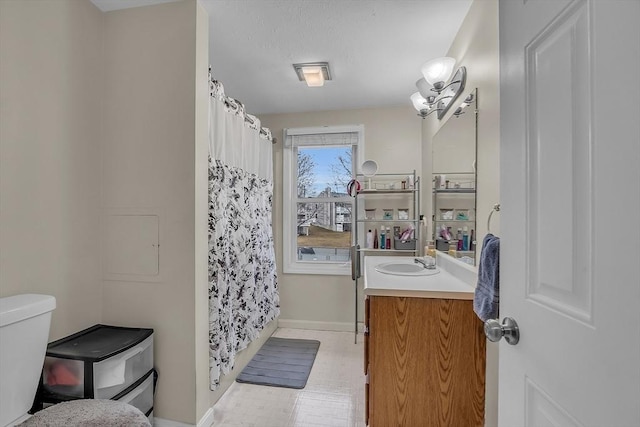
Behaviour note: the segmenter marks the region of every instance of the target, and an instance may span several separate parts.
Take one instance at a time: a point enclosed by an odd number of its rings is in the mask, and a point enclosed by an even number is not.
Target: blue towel
[[[500,249],[500,239],[492,234],[487,234],[483,241],[478,270],[478,281],[474,296],[474,311],[483,322],[489,319],[495,319],[498,317],[499,301],[499,271]]]

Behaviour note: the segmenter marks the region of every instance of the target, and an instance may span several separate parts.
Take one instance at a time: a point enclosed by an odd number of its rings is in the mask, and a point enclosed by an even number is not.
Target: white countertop
[[[404,276],[381,273],[374,268],[379,264],[403,260],[413,262],[415,257],[373,256],[364,256],[364,295],[433,298],[473,300],[475,285],[470,283],[472,277],[465,281],[445,269],[450,267],[446,262],[438,263],[439,274],[427,276]]]

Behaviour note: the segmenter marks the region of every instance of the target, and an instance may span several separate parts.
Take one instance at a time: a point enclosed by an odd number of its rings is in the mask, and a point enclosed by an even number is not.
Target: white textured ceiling
[[[446,54],[471,4],[470,0],[201,0],[209,15],[210,25],[210,60],[215,78],[222,82],[228,95],[244,102],[248,112],[255,114],[314,111],[402,105],[411,106],[409,96],[416,91],[415,82],[420,76],[420,66],[428,60]],[[297,79],[292,63],[329,61],[333,79],[320,88],[310,88]]]
[[[416,91],[415,82],[420,76],[420,66],[428,60],[446,54],[473,0],[198,0],[209,13],[210,57],[214,77],[223,83],[226,94],[243,102],[249,113],[256,114],[315,111],[404,105],[411,106],[409,96]],[[310,88],[298,80],[292,63],[329,61],[333,79],[320,88]],[[91,0],[104,11],[171,0]]]

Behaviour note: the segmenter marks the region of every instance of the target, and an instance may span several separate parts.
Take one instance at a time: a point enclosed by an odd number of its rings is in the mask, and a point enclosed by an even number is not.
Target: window
[[[283,269],[285,273],[323,274],[346,275],[351,273],[350,247],[352,243],[352,222],[353,198],[347,194],[347,183],[356,175],[356,166],[362,162],[364,128],[360,125],[310,128],[292,128],[284,130],[283,175],[283,228],[284,258]]]

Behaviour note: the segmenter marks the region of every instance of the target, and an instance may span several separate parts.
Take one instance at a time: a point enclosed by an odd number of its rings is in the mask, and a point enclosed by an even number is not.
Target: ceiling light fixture
[[[469,106],[474,102],[474,96],[473,94],[469,94],[465,99],[461,105],[454,111],[453,116],[458,117],[459,117],[465,113],[464,109]]]
[[[451,76],[455,63],[455,59],[450,57],[442,57],[440,58],[436,58],[429,61],[422,65],[421,70],[425,80],[438,92],[444,88],[446,82]]]
[[[300,81],[305,81],[308,87],[319,87],[323,86],[326,80],[332,80],[328,62],[315,62],[311,63],[302,63],[292,64]]]
[[[466,71],[465,67],[459,67],[453,77],[451,77],[455,64],[455,58],[443,57],[441,58],[436,58],[426,62],[421,68],[423,77],[416,82],[416,86],[419,91],[412,94],[410,98],[415,109],[419,112],[418,115],[424,119],[428,115],[436,111],[438,119],[442,119],[452,103],[464,88],[466,77]]]

